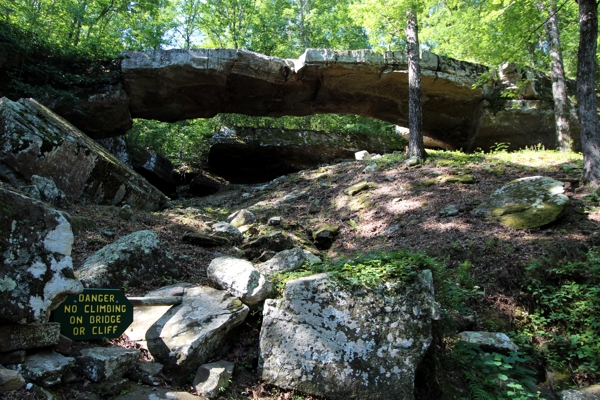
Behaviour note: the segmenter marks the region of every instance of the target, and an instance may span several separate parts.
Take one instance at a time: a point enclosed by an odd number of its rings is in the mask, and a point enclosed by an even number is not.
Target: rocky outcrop
[[[555,221],[564,213],[570,202],[569,198],[564,193],[564,183],[547,177],[534,176],[515,180],[494,192],[487,201],[483,203],[474,210],[474,215],[483,216],[498,221],[505,225],[515,229],[526,229],[544,226]]]
[[[55,308],[70,294],[80,293],[83,289],[81,283],[74,278],[71,254],[74,237],[68,220],[69,216],[53,209],[41,202],[7,190],[0,189],[0,260],[2,267],[2,273],[0,279],[0,324],[15,324],[42,323],[48,321],[50,311]]]
[[[21,99],[17,103],[3,97],[0,101],[0,162],[8,172],[1,175],[15,186],[21,186],[20,181],[29,182],[34,174],[52,179],[58,189],[62,190],[69,200],[87,203],[119,205],[125,203],[137,208],[148,210],[156,210],[162,208],[166,202],[164,195],[133,171],[80,131],[42,105],[31,99]]]
[[[76,272],[76,276],[88,287],[120,287],[124,285],[140,285],[150,276],[168,276],[176,278],[182,274],[171,254],[163,249],[160,244],[158,235],[152,231],[144,230],[125,236],[96,252],[85,261],[83,267]]]
[[[386,136],[361,133],[341,133],[298,130],[228,127],[221,130],[212,137],[208,163],[211,171],[233,183],[256,183],[269,181],[279,176],[317,166],[325,163],[329,164],[341,159],[353,159],[355,152],[365,149],[374,153],[386,153],[398,150],[403,150],[408,142],[399,136]]]
[[[431,342],[431,318],[437,318],[433,296],[432,276],[430,271],[424,271],[414,284],[388,283],[373,289],[352,289],[343,287],[324,273],[294,280],[287,283],[281,300],[266,300],[260,341],[259,375],[267,382],[283,388],[292,389],[332,399],[387,399],[394,398],[410,400],[414,398],[414,379],[416,367]]]

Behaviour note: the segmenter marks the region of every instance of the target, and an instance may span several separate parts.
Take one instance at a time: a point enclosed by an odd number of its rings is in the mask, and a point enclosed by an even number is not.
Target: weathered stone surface
[[[81,292],[83,288],[80,282],[74,279],[71,256],[72,244],[74,239],[67,215],[53,209],[41,202],[7,190],[0,189],[0,256],[3,267],[0,279],[0,324],[15,323],[21,324],[46,322],[49,317],[49,311],[58,306],[67,295]]]
[[[575,390],[575,389],[564,390],[558,394],[560,400],[600,400],[600,385],[594,385],[586,387]]]
[[[260,339],[259,373],[262,379],[277,386],[323,396],[329,399],[387,399],[394,398],[410,400],[414,398],[414,376],[417,365],[431,342],[431,319],[436,318],[431,271],[424,271],[414,284],[385,284],[373,289],[350,289],[342,287],[324,273],[294,280],[287,283],[281,300],[266,300]]]
[[[59,341],[60,331],[60,324],[52,322],[51,323],[23,325],[18,324],[0,325],[0,352],[7,352],[17,350],[25,350],[50,346],[56,345]]]
[[[299,268],[308,260],[305,251],[302,249],[297,247],[292,249],[282,251],[278,253],[266,262],[256,265],[256,268],[263,273],[268,276],[278,272],[286,272],[295,270]]]
[[[182,383],[203,363],[218,354],[228,339],[228,333],[236,326],[243,322],[248,312],[248,308],[238,299],[223,291],[207,287],[189,288],[181,304],[170,308],[162,314],[155,312],[147,330],[142,335],[145,340],[145,344],[154,358],[164,365],[164,372],[172,378],[175,382]]]
[[[525,229],[543,226],[555,221],[563,214],[569,204],[570,200],[564,193],[564,183],[547,177],[535,176],[515,180],[497,190],[484,202],[475,209],[474,214],[497,220],[503,224],[515,229]]]
[[[255,258],[254,255],[259,254],[266,250],[274,251],[277,252],[290,249],[294,247],[294,243],[291,237],[281,232],[276,232],[272,234],[261,236],[241,246],[241,249],[246,251],[251,258]]]
[[[368,181],[362,181],[356,184],[355,184],[344,190],[344,193],[350,196],[353,196],[363,191],[370,189],[375,186],[375,184],[367,182]]]
[[[123,163],[129,167],[133,167],[131,161],[127,144],[125,136],[118,136],[101,139],[96,139],[96,142],[116,157]]]
[[[121,378],[134,368],[141,354],[139,350],[117,347],[94,347],[81,350],[81,356],[76,357],[77,370],[81,375],[94,382],[99,382],[117,379]]]
[[[202,365],[197,369],[192,385],[195,389],[197,393],[209,398],[215,398],[229,385],[229,381],[233,373],[234,363],[222,360],[216,362]]]
[[[114,396],[126,390],[131,386],[132,382],[127,379],[123,378],[116,378],[118,379],[113,379],[99,382],[91,385],[93,391],[101,394],[103,398],[110,396]]]
[[[272,285],[262,273],[254,267],[252,263],[246,260],[232,257],[219,257],[211,261],[207,269],[207,276],[216,283],[218,287],[227,291],[234,296],[238,297],[244,303],[248,305],[254,305],[266,299],[272,289]]]
[[[226,222],[218,222],[214,224],[211,227],[214,234],[227,237],[232,243],[239,244],[244,241],[244,235],[240,232],[238,228]]]
[[[514,352],[519,350],[518,346],[514,344],[506,334],[499,332],[485,332],[465,331],[458,334],[459,339],[466,342],[479,345],[484,351],[495,352]]]
[[[73,126],[32,99],[21,99],[16,103],[2,97],[0,101],[0,161],[24,181],[30,181],[33,174],[52,179],[58,188],[64,192],[68,200],[88,203],[117,205],[126,203],[134,207],[150,210],[161,209],[166,203],[166,197],[144,179],[95,142]]]
[[[62,382],[62,377],[69,368],[74,365],[75,359],[71,357],[65,357],[53,351],[42,351],[26,357],[25,362],[19,366],[19,370],[27,381],[33,382],[45,387],[53,386]]]
[[[148,385],[157,386],[161,384],[163,380],[161,376],[163,365],[159,363],[155,362],[150,362],[138,360],[135,368],[130,371],[129,375],[132,380],[138,382],[138,381]]]
[[[124,284],[139,285],[149,276],[165,276],[178,277],[182,274],[171,254],[163,249],[160,244],[158,235],[152,231],[142,230],[123,237],[99,250],[86,260],[82,268],[76,272],[77,277],[88,287],[120,287]]]
[[[204,397],[195,396],[188,392],[176,391],[168,389],[153,387],[150,388],[145,386],[133,385],[127,393],[114,397],[113,400],[202,400]]]
[[[335,225],[326,224],[322,224],[313,229],[312,234],[313,239],[318,249],[329,249],[337,236],[339,232],[339,226]]]
[[[235,227],[238,228],[245,225],[249,225],[253,224],[257,222],[257,218],[253,213],[246,209],[242,209],[233,213],[226,218],[226,221]]]
[[[332,163],[336,160],[352,158],[357,150],[364,149],[374,152],[384,153],[403,149],[408,142],[399,136],[386,136],[361,133],[342,133],[259,128],[225,127],[212,137],[209,158],[209,166],[212,171],[234,183],[250,183],[265,182],[280,176],[313,167],[325,163]]]
[[[159,189],[164,194],[172,198],[176,191],[176,184],[172,175],[174,167],[170,161],[155,152],[151,152],[143,148],[136,146],[129,146],[129,150],[130,158],[133,169],[146,179],[155,187]]]
[[[188,289],[194,286],[194,285],[190,283],[182,282],[162,287],[149,292],[144,296],[149,297],[163,297],[182,296],[186,293]]]
[[[27,353],[23,350],[17,350],[19,351],[15,351],[4,353],[0,353],[0,365],[17,364],[23,363],[25,359]]]
[[[186,232],[182,238],[182,242],[202,247],[215,247],[219,246],[228,245],[231,243],[230,239],[222,235],[212,234],[208,234],[196,232]]]
[[[25,191],[35,198],[51,204],[57,206],[65,206],[67,199],[65,193],[61,190],[57,188],[55,183],[50,179],[36,175],[31,175],[31,186],[38,195],[39,196],[32,195],[32,193],[26,190]]]
[[[206,196],[217,193],[221,189],[227,186],[228,182],[221,178],[217,176],[206,171],[201,170],[191,181],[189,185],[188,194],[195,196]]]
[[[26,382],[22,376],[19,372],[14,370],[6,369],[0,366],[0,393],[5,392],[11,391],[18,390],[25,386]]]

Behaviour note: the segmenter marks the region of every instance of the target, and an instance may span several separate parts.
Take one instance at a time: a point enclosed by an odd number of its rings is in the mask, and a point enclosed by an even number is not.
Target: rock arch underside
[[[354,114],[382,120],[401,126],[408,126],[408,76],[406,55],[401,52],[376,53],[369,50],[341,51],[309,49],[298,59],[282,59],[242,50],[220,49],[200,49],[196,50],[164,50],[145,52],[124,52],[121,64],[122,82],[109,87],[105,86],[91,94],[78,95],[83,100],[78,107],[56,107],[55,111],[96,139],[123,134],[131,125],[131,118],[153,119],[170,122],[186,119],[212,117],[219,113],[239,113],[254,116],[301,116],[321,113]],[[487,67],[423,52],[421,60],[423,95],[423,129],[425,135],[444,143],[450,148],[471,151],[478,148],[487,149],[500,142],[509,143],[511,148],[520,148],[540,143],[548,148],[556,148],[555,129],[551,83],[548,77],[539,73],[506,65],[486,84],[477,86],[483,73],[490,72]],[[507,98],[502,94],[519,88],[516,98]],[[579,142],[578,132],[575,138],[576,149]]]

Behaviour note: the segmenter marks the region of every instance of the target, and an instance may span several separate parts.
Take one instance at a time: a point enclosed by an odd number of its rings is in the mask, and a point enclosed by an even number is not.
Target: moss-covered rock
[[[477,215],[484,216],[496,220],[514,229],[526,229],[544,226],[557,220],[564,212],[570,202],[568,197],[564,195],[563,183],[547,177],[535,176],[518,179],[499,189],[492,194],[488,200],[483,203],[473,212]]]

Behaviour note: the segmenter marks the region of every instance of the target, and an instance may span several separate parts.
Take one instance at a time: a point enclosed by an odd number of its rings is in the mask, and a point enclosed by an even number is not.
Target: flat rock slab
[[[436,317],[431,272],[425,270],[414,284],[388,284],[372,289],[349,289],[341,286],[324,273],[294,280],[287,283],[281,300],[266,300],[260,339],[259,373],[262,379],[274,385],[332,399],[386,399],[395,398],[408,400],[413,399],[415,370],[431,341],[431,319]]]
[[[81,351],[81,356],[76,358],[77,368],[80,373],[89,380],[96,382],[100,382],[117,379],[121,378],[135,367],[136,363],[140,357],[140,351],[136,349],[130,349],[118,347],[95,347],[93,348],[85,349]]]
[[[529,229],[543,226],[555,221],[563,214],[570,202],[569,198],[564,194],[564,183],[547,177],[539,176],[535,176],[517,179],[497,190],[484,202],[474,210],[474,214],[496,220],[507,226],[516,229]]]
[[[32,382],[36,383],[44,387],[49,387],[61,383],[63,376],[71,366],[75,364],[75,359],[71,357],[66,357],[53,351],[43,351],[26,357],[25,362],[18,367],[26,380]]]
[[[242,323],[248,313],[248,308],[238,299],[224,291],[206,287],[188,288],[181,304],[170,308],[162,314],[155,314],[153,323],[150,316],[146,314],[148,328],[145,332],[141,333],[138,325],[136,336],[143,336],[145,343],[155,360],[164,365],[164,372],[176,382],[185,382],[190,374],[194,373],[200,365],[218,354],[228,339],[228,334],[233,328]],[[145,307],[141,310],[148,310],[154,307]]]
[[[8,325],[0,325],[0,352],[8,352],[16,350],[25,350],[56,345],[59,341],[60,333],[60,324],[52,322],[38,325],[20,325],[16,324]]]

